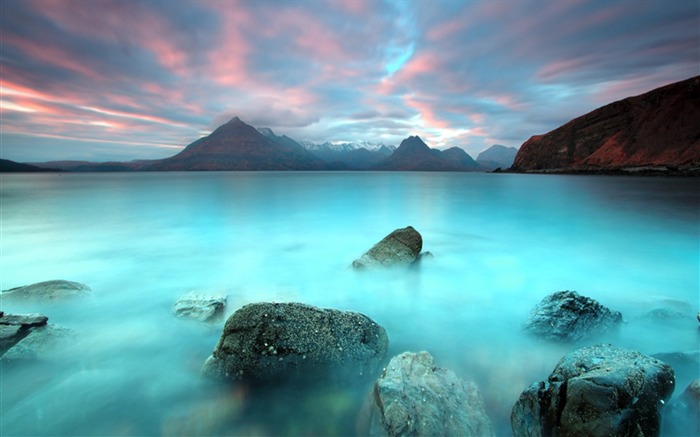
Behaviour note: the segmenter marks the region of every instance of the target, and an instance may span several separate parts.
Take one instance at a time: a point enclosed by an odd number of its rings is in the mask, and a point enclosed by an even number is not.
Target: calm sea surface
[[[546,377],[561,357],[575,346],[542,343],[521,333],[521,325],[534,305],[550,292],[573,289],[623,313],[626,322],[617,333],[594,340],[650,353],[698,350],[699,332],[695,315],[700,304],[700,192],[697,179],[437,173],[216,172],[212,173],[156,173],[0,175],[0,289],[5,289],[51,279],[65,279],[89,284],[95,296],[62,304],[2,304],[6,313],[42,312],[50,322],[76,331],[76,340],[51,362],[1,367],[0,435],[353,435],[362,416],[361,407],[371,383],[354,384],[349,388],[253,390],[212,384],[200,379],[199,370],[218,340],[224,320],[210,324],[175,319],[170,310],[178,297],[192,290],[228,294],[227,315],[246,304],[259,301],[294,302],[362,312],[387,328],[391,356],[406,351],[429,351],[439,365],[477,383],[498,435],[510,435],[509,413],[520,392],[532,382]],[[424,237],[424,249],[435,255],[411,270],[358,273],[347,267],[393,229],[413,225]],[[644,315],[661,307],[684,313],[685,318],[658,320]],[[679,380],[676,395],[688,384]]]

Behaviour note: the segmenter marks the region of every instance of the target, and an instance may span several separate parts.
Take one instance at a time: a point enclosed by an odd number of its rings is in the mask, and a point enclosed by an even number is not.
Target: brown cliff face
[[[639,96],[631,97],[609,104],[577,118],[546,134],[533,136],[521,146],[511,169],[515,171],[534,171],[551,169],[581,171],[615,170],[632,167],[665,166],[692,168],[700,166],[700,75],[692,78],[656,89]]]

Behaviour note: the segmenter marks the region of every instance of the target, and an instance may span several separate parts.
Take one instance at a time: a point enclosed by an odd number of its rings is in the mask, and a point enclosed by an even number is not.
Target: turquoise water
[[[218,340],[223,321],[210,325],[176,319],[170,312],[176,299],[191,290],[228,294],[228,314],[248,302],[289,301],[362,312],[387,328],[391,356],[406,351],[429,350],[438,365],[477,382],[498,435],[510,435],[509,411],[524,387],[546,376],[571,346],[541,343],[522,334],[520,327],[533,306],[549,293],[570,288],[622,312],[626,322],[619,331],[599,340],[648,353],[698,350],[699,335],[695,315],[700,304],[700,196],[697,179],[492,174],[295,172],[217,173],[152,173],[1,175],[0,288],[5,289],[51,279],[65,279],[85,283],[93,289],[92,298],[60,304],[2,305],[6,312],[43,312],[53,323],[76,330],[77,340],[52,362],[1,368],[0,434],[11,435],[354,435],[362,418],[362,402],[372,383],[355,383],[352,388],[251,390],[243,387],[224,387],[202,381],[198,371]],[[424,237],[424,249],[434,254],[417,269],[357,274],[347,266],[393,229],[413,225]],[[682,312],[687,318],[660,321],[642,317],[651,310],[666,307]],[[688,384],[680,380],[676,395]]]

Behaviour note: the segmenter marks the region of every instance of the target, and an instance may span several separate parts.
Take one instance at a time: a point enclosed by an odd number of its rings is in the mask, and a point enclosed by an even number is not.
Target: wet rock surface
[[[682,394],[675,398],[669,403],[668,410],[664,418],[664,430],[666,435],[677,436],[696,436],[700,435],[700,378],[692,381],[686,388]]]
[[[524,326],[525,330],[539,337],[553,341],[575,342],[598,335],[622,323],[622,316],[620,312],[611,310],[592,299],[581,295],[576,292],[567,290],[554,293],[546,297],[534,308]]]
[[[656,436],[660,431],[662,408],[673,392],[675,381],[673,369],[665,363],[632,350],[621,349],[610,345],[597,345],[576,350],[562,358],[546,381],[534,383],[521,394],[511,413],[511,423],[514,436],[579,436],[583,435]]]
[[[46,325],[49,317],[39,314],[33,314],[13,315],[0,312],[0,357],[5,354],[18,343],[32,332],[34,328]]]
[[[91,294],[91,289],[87,285],[75,282],[63,280],[52,280],[5,290],[1,293],[2,300],[43,301],[56,301],[84,296]]]
[[[202,370],[205,376],[220,379],[241,380],[254,383],[264,383],[304,381],[345,381],[350,384],[359,379],[371,377],[380,368],[388,347],[388,338],[385,330],[365,315],[353,312],[319,308],[299,303],[257,303],[244,306],[231,315],[226,323],[221,337],[212,354],[207,360]]]
[[[360,269],[379,267],[387,267],[404,266],[409,265],[418,259],[423,244],[422,237],[413,227],[409,226],[405,228],[395,230],[384,238],[363,255],[359,258],[352,262],[352,266],[356,269]]]
[[[432,356],[426,352],[414,353],[406,352],[392,358],[382,375],[376,382],[370,398],[369,436],[494,436],[492,424],[487,415],[476,384],[462,380],[449,370],[436,367]]]
[[[197,320],[202,321],[210,321],[222,316],[227,300],[226,296],[220,295],[209,295],[197,292],[190,292],[178,299],[173,308],[173,312],[177,317]]]

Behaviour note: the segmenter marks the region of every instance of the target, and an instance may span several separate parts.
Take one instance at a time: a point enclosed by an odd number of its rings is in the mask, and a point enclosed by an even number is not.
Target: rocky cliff
[[[521,146],[510,170],[525,172],[531,171],[538,172],[552,171],[573,172],[634,172],[650,168],[695,173],[700,172],[700,75],[692,78],[656,89],[641,95],[624,99],[604,106],[577,118],[546,134],[533,136]]]

